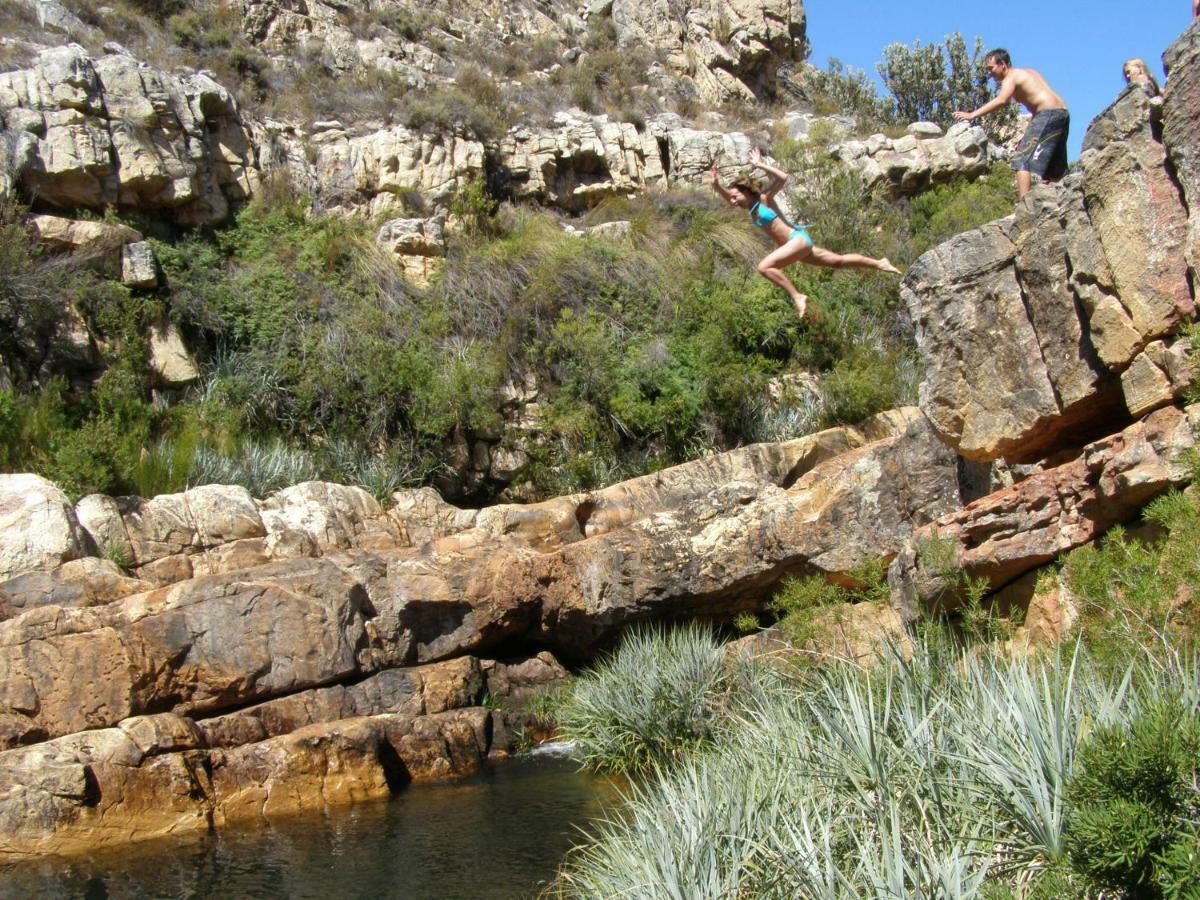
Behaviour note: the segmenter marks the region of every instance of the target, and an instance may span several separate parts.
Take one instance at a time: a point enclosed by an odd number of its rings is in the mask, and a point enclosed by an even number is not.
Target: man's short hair
[[[1011,60],[1008,51],[1002,48],[990,50],[985,57],[985,61],[994,61],[1007,66],[1011,66]]]

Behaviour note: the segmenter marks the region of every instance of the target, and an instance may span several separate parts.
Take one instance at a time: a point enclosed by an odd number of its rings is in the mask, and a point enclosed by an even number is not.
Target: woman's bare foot
[[[885,257],[879,260],[878,268],[881,271],[894,274],[902,274],[900,270],[893,265],[888,258]]]
[[[807,303],[808,299],[806,295],[797,293],[791,297],[792,301],[798,315],[801,319],[805,318],[807,307]]]

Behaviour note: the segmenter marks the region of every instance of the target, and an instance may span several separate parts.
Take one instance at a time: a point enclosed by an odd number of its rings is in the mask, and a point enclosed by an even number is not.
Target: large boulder
[[[63,563],[88,553],[86,534],[77,521],[73,507],[66,495],[53,484],[40,476],[31,474],[0,474],[0,579],[6,579],[28,571],[54,568]]]
[[[1122,376],[1154,342],[1176,331],[1195,310],[1184,257],[1188,220],[1160,134],[1160,109],[1141,89],[1127,90],[1091,124],[1077,169],[1060,184],[1038,186],[1019,203],[1014,216],[957,236],[919,258],[901,285],[927,366],[919,404],[944,439],[970,460],[1032,461],[1119,429],[1146,409],[1145,391],[1123,391]],[[1159,403],[1171,402],[1176,392],[1161,392]]]
[[[24,719],[51,736],[112,725],[132,715],[165,711],[184,713],[210,712],[312,687],[359,672],[358,655],[366,640],[363,588],[328,560],[303,560],[270,564],[243,575],[209,576],[137,595],[109,605],[83,609],[39,607],[0,624],[0,713]]]
[[[0,619],[11,618],[26,610],[41,606],[82,607],[104,605],[151,589],[154,585],[126,576],[111,560],[88,556],[70,561],[54,569],[28,572],[0,583]]]
[[[391,666],[430,661],[531,638],[573,658],[588,655],[628,623],[650,616],[726,615],[761,604],[763,595],[787,573],[814,572],[841,579],[867,558],[893,558],[913,528],[961,506],[957,460],[921,418],[903,434],[875,441],[784,477],[779,485],[760,477],[728,481],[679,497],[677,506],[661,507],[652,493],[637,504],[614,507],[610,525],[588,533],[588,523],[599,507],[586,497],[576,500],[574,517],[564,508],[559,519],[575,532],[561,545],[461,532],[418,551],[399,551],[388,558],[386,576],[372,593],[378,649]]]

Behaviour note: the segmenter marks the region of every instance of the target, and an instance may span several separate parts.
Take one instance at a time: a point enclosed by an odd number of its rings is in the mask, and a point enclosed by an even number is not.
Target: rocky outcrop
[[[522,674],[526,685],[552,686],[566,676],[560,665],[544,656],[510,663],[466,658],[415,669],[387,671],[363,681],[295,694],[274,702],[209,719],[166,713],[126,718],[112,727],[73,734],[0,753],[0,859],[8,861],[50,853],[80,853],[113,844],[327,809],[329,805],[385,797],[409,782],[459,776],[477,769],[488,755],[508,749],[494,735],[509,734],[505,713],[478,706],[485,693],[498,702],[511,702]]]
[[[913,318],[927,367],[919,404],[939,433],[962,454],[970,459],[1028,461],[1116,430],[1151,407],[1173,401],[1180,384],[1158,343],[1194,314],[1195,306],[1185,255],[1190,224],[1160,132],[1162,108],[1135,87],[1125,91],[1090,127],[1079,166],[1059,185],[1040,185],[1018,204],[1015,216],[958,236],[918,259],[904,280],[902,292]],[[1147,375],[1158,387],[1147,392]]]
[[[609,11],[620,46],[648,48],[662,59],[668,71],[693,83],[700,102],[710,105],[774,97],[777,71],[781,62],[803,58],[805,50],[805,14],[801,0],[686,0],[680,4],[661,0],[649,3],[632,0],[617,0],[595,8]]]
[[[426,284],[438,269],[446,255],[445,216],[435,216],[428,218],[397,218],[386,221],[380,227],[376,236],[376,242],[397,260],[405,274],[417,284]]]
[[[1200,108],[1200,28],[1194,23],[1164,54],[1163,61],[1169,77],[1163,103],[1163,139],[1187,206],[1193,212],[1189,219],[1185,258],[1195,285],[1200,264],[1200,220],[1196,212],[1200,207],[1200,117],[1197,113]]]
[[[894,599],[910,619],[933,604],[955,605],[961,574],[984,580],[993,592],[1073,549],[1095,540],[1113,525],[1131,518],[1156,495],[1187,482],[1190,472],[1183,454],[1200,444],[1200,406],[1192,405],[1184,411],[1172,406],[1159,410],[1117,434],[1086,446],[1076,458],[1035,474],[1006,489],[990,494],[917,529],[888,572]]]
[[[833,155],[861,175],[869,188],[883,190],[892,197],[914,196],[932,187],[962,178],[976,177],[986,172],[998,158],[991,151],[987,134],[982,128],[965,123],[957,123],[945,133],[935,123],[919,122],[909,126],[907,135],[893,139],[881,134],[872,135],[866,139],[842,141],[832,148]]]
[[[200,224],[223,219],[231,200],[246,199],[257,185],[257,161],[233,95],[205,74],[177,76],[157,71],[122,53],[94,59],[76,44],[44,50],[33,69],[0,74],[0,115],[13,148],[4,180],[21,186],[26,194],[52,206],[97,208],[109,205],[164,210],[182,224]]]
[[[421,554],[397,554],[388,562],[386,576],[370,591],[380,649],[390,659],[414,662],[437,659],[531,638],[575,659],[587,654],[633,621],[667,611],[673,616],[732,614],[751,607],[785,574],[808,571],[838,578],[868,557],[890,559],[915,523],[929,520],[960,503],[955,459],[919,420],[906,433],[866,444],[814,466],[782,484],[734,479],[677,499],[671,509],[657,508],[651,482],[616,508],[564,502],[529,509],[527,515],[503,523],[478,521],[474,529],[433,544]],[[546,534],[561,536],[562,548],[549,550]],[[489,537],[498,529],[523,541]],[[525,542],[537,533],[542,550]]]
[[[440,660],[517,641],[544,645],[575,656],[589,652],[627,621],[668,610],[724,612],[747,606],[788,571],[847,572],[866,555],[892,556],[913,525],[958,506],[957,465],[920,419],[908,416],[892,426],[908,430],[872,441],[850,428],[776,445],[758,445],[584,495],[527,506],[502,506],[454,517],[430,502],[403,504],[386,516],[364,491],[319,483],[300,484],[257,504],[242,489],[209,486],[147,500],[88,498],[79,507],[92,536],[119,555],[123,538],[137,581],[106,570],[104,587],[81,588],[79,573],[57,568],[37,582],[11,579],[3,585],[11,611],[27,610],[0,624],[0,711],[25,723],[18,731],[62,735],[153,712],[209,713],[399,666]],[[305,553],[280,549],[271,539],[305,545]],[[238,569],[215,575],[213,556]],[[85,707],[76,702],[83,684],[91,698]],[[150,591],[143,582],[178,581]],[[414,547],[412,537],[429,538],[424,547]],[[50,592],[37,600],[38,584]]]

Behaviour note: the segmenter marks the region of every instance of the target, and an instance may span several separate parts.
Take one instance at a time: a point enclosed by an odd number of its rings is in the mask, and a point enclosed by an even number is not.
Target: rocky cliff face
[[[1171,336],[1194,314],[1193,271],[1186,254],[1193,223],[1164,138],[1164,117],[1181,103],[1173,84],[1161,106],[1139,89],[1129,89],[1091,124],[1079,164],[1061,184],[1040,186],[1019,203],[1014,216],[961,235],[922,257],[909,271],[901,291],[917,326],[918,341],[929,368],[921,388],[921,407],[942,437],[970,459],[1030,461],[1112,431],[1179,394],[1182,367],[1171,362],[1175,349]],[[1170,151],[1178,156],[1195,153],[1185,132]]]
[[[906,276],[902,292],[916,323],[927,372],[921,387],[921,408],[942,439],[968,459],[1035,462],[1035,474],[916,531],[889,574],[898,602],[913,616],[925,604],[956,601],[943,575],[922,565],[920,550],[925,541],[948,541],[950,564],[998,589],[1132,516],[1153,496],[1188,479],[1183,455],[1195,447],[1197,407],[1180,408],[1197,371],[1191,341],[1177,333],[1195,319],[1196,145],[1200,103],[1194,74],[1200,67],[1200,27],[1192,26],[1164,55],[1172,71],[1161,103],[1136,88],[1127,89],[1089,126],[1080,162],[1061,184],[1040,186],[1019,203],[1014,216],[961,235],[923,256]]]
[[[531,505],[456,511],[428,489],[401,495],[387,514],[362,490],[309,482],[256,502],[240,489],[213,486],[153,499],[89,497],[72,507],[51,484],[32,476],[0,476],[0,554],[7,577],[0,590],[0,742],[0,856],[6,859],[298,811],[311,805],[384,795],[408,779],[458,774],[509,743],[523,692],[565,674],[550,652],[575,659],[592,654],[624,626],[647,617],[722,616],[759,606],[772,585],[787,572],[816,571],[840,579],[865,558],[895,556],[912,529],[962,506],[958,465],[915,409],[876,420],[867,430],[840,429],[781,444],[752,446],[594,492]],[[477,707],[485,690],[494,698],[513,697],[512,712],[496,713]],[[100,548],[129,562],[129,575],[94,554]]]

